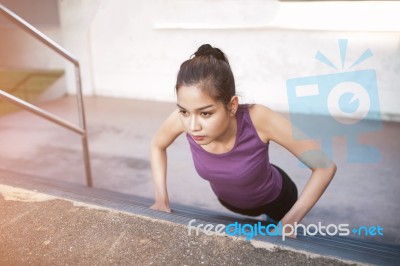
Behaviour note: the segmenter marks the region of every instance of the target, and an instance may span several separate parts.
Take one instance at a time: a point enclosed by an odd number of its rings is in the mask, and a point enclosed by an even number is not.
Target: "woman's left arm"
[[[297,201],[286,215],[281,219],[282,225],[289,224],[294,225],[295,222],[299,223],[316,203],[324,192],[334,176],[336,170],[336,166],[325,154],[316,142],[306,138],[304,134],[281,115],[274,112],[268,108],[260,105],[254,105],[251,109],[251,115],[253,122],[260,137],[265,143],[271,140],[279,144],[287,149],[306,165],[311,169],[312,173],[307,182]],[[295,139],[292,132],[296,132],[296,136],[304,136],[300,139]]]

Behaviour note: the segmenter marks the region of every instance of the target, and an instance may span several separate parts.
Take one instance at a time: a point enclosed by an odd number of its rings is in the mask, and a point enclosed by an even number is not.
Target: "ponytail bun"
[[[212,47],[210,44],[205,44],[201,45],[195,53],[194,52],[195,57],[206,56],[204,57],[211,56],[215,58],[227,62],[228,62],[227,59],[224,54],[220,49]]]
[[[198,48],[196,52],[187,60],[182,63],[179,70],[175,87],[178,95],[179,89],[185,86],[196,85],[211,98],[218,102],[222,102],[227,109],[232,97],[236,94],[234,77],[227,58],[221,50],[208,44],[204,44]]]

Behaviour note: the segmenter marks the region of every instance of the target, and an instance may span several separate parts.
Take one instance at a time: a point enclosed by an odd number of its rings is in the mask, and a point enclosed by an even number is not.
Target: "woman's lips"
[[[204,139],[204,136],[192,136],[192,138],[196,141],[200,141]]]

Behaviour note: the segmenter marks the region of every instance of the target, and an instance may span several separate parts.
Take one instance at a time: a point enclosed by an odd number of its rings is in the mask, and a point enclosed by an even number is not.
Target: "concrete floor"
[[[400,234],[397,229],[400,222],[400,196],[397,191],[400,187],[400,143],[397,139],[400,135],[400,123],[384,122],[382,130],[362,136],[362,141],[376,147],[381,152],[381,159],[378,163],[366,164],[346,163],[346,143],[344,138],[334,138],[333,160],[338,164],[338,171],[333,181],[321,199],[301,223],[305,224],[321,222],[325,225],[330,224],[348,224],[352,227],[378,225],[384,228],[384,236],[364,237],[369,240],[400,244]],[[85,98],[94,183],[95,187],[102,188],[152,198],[153,194],[149,156],[149,141],[163,119],[176,107],[173,103],[165,103],[134,100],[93,97]],[[21,111],[0,118],[0,167],[52,179],[58,179],[79,184],[85,184],[85,180],[81,149],[81,144],[79,136],[25,112]],[[180,137],[169,150],[168,185],[170,201],[228,213],[217,201],[208,184],[196,174],[187,142],[184,137]],[[301,192],[309,176],[310,171],[298,165],[296,158],[273,142],[270,147],[270,156],[272,162],[283,167],[295,182]],[[40,105],[44,109],[77,124],[77,111],[74,97],[67,97]]]

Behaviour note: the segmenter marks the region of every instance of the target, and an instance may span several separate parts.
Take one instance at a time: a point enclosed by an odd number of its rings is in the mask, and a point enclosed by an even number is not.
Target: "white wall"
[[[400,37],[398,21],[386,15],[387,19],[390,23],[378,28],[382,10],[375,12],[373,32],[359,27],[370,21],[371,14],[354,13],[351,19],[362,23],[343,23],[340,10],[329,12],[329,20],[336,18],[341,22],[337,29],[332,28],[328,31],[320,30],[327,25],[320,13],[319,20],[310,20],[306,30],[296,29],[296,21],[287,24],[289,18],[283,16],[282,6],[273,1],[257,0],[248,1],[230,0],[209,1],[205,0],[156,0],[152,1],[136,0],[121,0],[117,1],[103,0],[81,1],[77,0],[59,1],[64,46],[82,60],[83,83],[86,94],[168,101],[174,101],[174,87],[175,79],[180,63],[188,58],[202,43],[209,43],[220,48],[228,55],[236,78],[238,92],[247,101],[262,103],[281,111],[288,111],[288,103],[286,89],[286,80],[290,78],[328,74],[337,72],[314,59],[316,52],[321,51],[335,63],[340,66],[340,58],[337,40],[341,38],[348,38],[347,65],[357,59],[365,50],[370,49],[374,56],[351,70],[376,69],[378,82],[380,106],[384,118],[400,118],[400,108],[396,100],[400,95]],[[73,93],[75,88],[71,79],[68,90]],[[396,11],[400,12],[399,4],[390,9]],[[314,24],[318,30],[309,30]],[[360,6],[353,6],[354,11]],[[379,3],[380,7],[386,3]]]
[[[91,37],[91,31],[93,27],[98,27],[92,24],[98,8],[102,1],[103,0],[91,0],[89,1],[73,0],[64,1],[60,0],[58,2],[62,31],[63,41],[62,45],[79,60],[80,64],[82,79],[82,86],[84,94],[89,95],[94,95],[95,86],[92,81],[101,73],[94,73],[92,59],[95,56],[91,49],[91,42],[98,42]],[[71,65],[66,63],[68,93],[75,93],[76,91],[75,68]],[[109,15],[109,19],[120,16],[117,14]],[[115,71],[119,71],[117,68]]]

